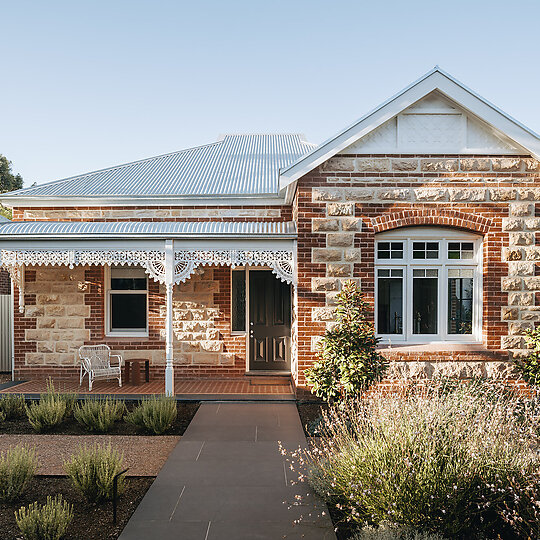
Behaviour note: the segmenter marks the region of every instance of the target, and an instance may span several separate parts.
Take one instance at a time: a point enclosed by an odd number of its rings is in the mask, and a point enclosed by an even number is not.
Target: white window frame
[[[149,336],[149,304],[148,277],[145,273],[146,279],[146,290],[129,291],[113,290],[111,288],[111,266],[105,266],[105,282],[106,286],[105,303],[105,335],[108,337],[120,337],[141,338],[145,338]],[[111,303],[111,294],[141,294],[145,292],[146,298],[146,326],[145,330],[135,329],[132,331],[127,330],[115,331],[111,329],[111,319],[110,312],[112,304]]]
[[[409,227],[376,234],[375,245],[375,323],[377,335],[383,343],[400,343],[415,344],[438,343],[482,343],[482,297],[483,286],[482,237],[465,231],[440,227]],[[403,334],[378,334],[378,269],[396,269],[403,269]],[[449,334],[447,330],[448,304],[448,270],[454,268],[473,270],[473,301],[472,334]],[[437,334],[413,334],[413,269],[438,269],[438,303]],[[413,243],[414,241],[439,242],[439,259],[412,259]],[[403,259],[378,259],[378,246],[379,242],[403,242]],[[448,246],[449,242],[473,242],[473,259],[448,259]]]

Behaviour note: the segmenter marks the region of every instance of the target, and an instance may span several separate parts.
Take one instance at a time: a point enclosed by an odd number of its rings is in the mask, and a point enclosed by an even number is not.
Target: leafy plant
[[[175,398],[163,395],[158,397],[154,396],[142,400],[138,407],[126,415],[126,421],[154,434],[159,435],[163,433],[173,425],[177,415],[177,407]]]
[[[115,475],[123,470],[123,454],[119,452],[110,445],[102,446],[97,444],[92,447],[81,447],[77,453],[71,456],[71,460],[64,462],[64,467],[67,474],[72,480],[74,486],[80,490],[88,501],[97,503],[113,499],[113,480]],[[124,486],[124,479],[121,475],[118,479],[118,493],[122,493]]]
[[[38,465],[35,451],[23,446],[15,446],[0,454],[0,501],[5,502],[11,502],[17,499],[23,492],[35,474]]]
[[[325,416],[320,443],[307,452],[305,466],[309,471],[308,479],[317,492],[349,520],[361,527],[385,524],[414,531],[437,533],[450,538],[508,537],[510,529],[526,538],[538,538],[538,508],[540,456],[535,450],[540,447],[540,419],[536,397],[527,402],[504,387],[486,383],[462,384],[447,391],[443,382],[422,383],[411,391],[390,394],[380,390],[332,409]]]
[[[120,420],[125,410],[125,406],[123,401],[109,398],[103,399],[90,399],[81,404],[77,405],[74,410],[74,416],[78,423],[82,425],[88,430],[92,432],[106,432],[110,430],[116,421]]]
[[[52,430],[63,422],[66,412],[66,402],[60,399],[48,399],[42,399],[37,403],[30,403],[30,405],[25,406],[28,419],[34,430],[39,433]]]
[[[540,386],[540,326],[538,326],[533,329],[527,329],[525,336],[525,340],[532,348],[528,357],[522,360],[516,361],[516,369],[522,376],[525,381],[534,386]]]
[[[355,282],[351,280],[344,283],[342,290],[337,296],[336,319],[336,326],[326,332],[319,342],[318,359],[310,369],[306,370],[306,379],[313,393],[330,403],[348,396],[355,396],[383,377],[387,369],[387,361],[375,350],[378,342],[372,322],[368,318],[368,305]]]
[[[63,499],[60,494],[55,497],[48,496],[45,505],[39,505],[36,501],[27,507],[21,507],[15,514],[16,523],[26,540],[60,540],[64,535],[73,517],[73,507]]]
[[[379,528],[367,527],[361,530],[354,538],[354,540],[445,540],[443,537],[437,534],[429,533],[425,533],[417,531],[413,531],[399,527],[390,527],[383,524]]]
[[[3,394],[0,398],[0,413],[4,413],[5,419],[11,419],[20,416],[24,415],[24,407],[25,403],[24,396],[20,395],[11,394]]]

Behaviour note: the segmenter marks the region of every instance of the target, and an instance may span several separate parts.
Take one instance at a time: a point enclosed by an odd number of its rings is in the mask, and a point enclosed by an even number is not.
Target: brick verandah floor
[[[175,395],[249,395],[260,396],[269,395],[273,396],[282,395],[294,396],[294,392],[288,379],[284,377],[275,378],[271,377],[250,377],[245,379],[233,380],[191,380],[179,381],[175,383]],[[98,381],[94,383],[92,392],[88,392],[88,384],[86,380],[81,387],[77,381],[53,380],[55,390],[61,392],[70,392],[86,395],[142,395],[163,394],[165,390],[164,381],[152,381],[138,385],[126,384],[119,388],[117,381]],[[47,380],[31,380],[0,390],[0,393],[39,394],[45,392],[47,387]]]

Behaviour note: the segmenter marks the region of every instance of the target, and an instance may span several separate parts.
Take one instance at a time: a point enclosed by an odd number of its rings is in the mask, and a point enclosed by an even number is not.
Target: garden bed
[[[308,426],[313,426],[317,419],[321,417],[323,411],[328,410],[328,406],[326,403],[319,401],[298,401],[297,406],[300,418],[306,437],[313,437],[313,432],[306,427]]]
[[[184,433],[196,412],[200,404],[197,402],[179,402],[177,405],[177,417],[173,424],[163,435],[170,435],[179,436]],[[12,419],[10,419],[0,422],[0,435],[4,434],[13,435],[35,434],[26,416],[25,415]],[[59,435],[89,435],[88,431],[76,421],[74,417],[70,414],[57,428],[50,432]],[[142,435],[141,430],[129,423],[122,420],[113,425],[106,435]],[[126,408],[130,411],[136,407],[139,402],[126,402]]]
[[[73,505],[74,516],[63,539],[68,540],[90,540],[117,539],[129,519],[151,485],[154,479],[149,477],[139,478],[126,478],[125,491],[118,499],[117,514],[117,524],[113,526],[112,511],[112,503],[97,505],[88,503],[77,489],[73,487],[70,479],[63,477],[36,476],[30,483],[27,490],[16,503],[0,504],[0,539],[11,540],[23,537],[15,522],[14,512],[20,508],[34,502],[45,503],[48,495],[61,494],[66,501]]]

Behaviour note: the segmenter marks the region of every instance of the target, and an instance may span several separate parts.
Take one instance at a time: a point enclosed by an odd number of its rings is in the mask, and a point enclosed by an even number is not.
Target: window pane
[[[245,325],[246,321],[246,298],[245,275],[245,269],[232,271],[232,331],[245,331],[246,329]]]
[[[144,269],[137,267],[116,266],[111,268],[111,290],[146,290],[147,286],[147,277]]]
[[[413,334],[437,334],[438,289],[438,277],[413,277]],[[427,272],[438,272],[435,270],[430,270]]]
[[[111,330],[146,330],[147,313],[146,294],[110,294],[111,306]]]
[[[469,259],[469,260],[474,258],[474,244],[471,242],[449,242],[448,247],[448,259]]]
[[[378,278],[378,313],[377,315],[378,329],[379,334],[402,334],[403,310],[403,280],[400,278]]]
[[[448,334],[472,334],[473,287],[473,277],[449,277],[448,282]],[[466,270],[464,273],[471,272]]]
[[[439,242],[413,242],[413,259],[438,259],[439,255]]]
[[[403,259],[403,242],[378,242],[377,247],[377,259]]]

